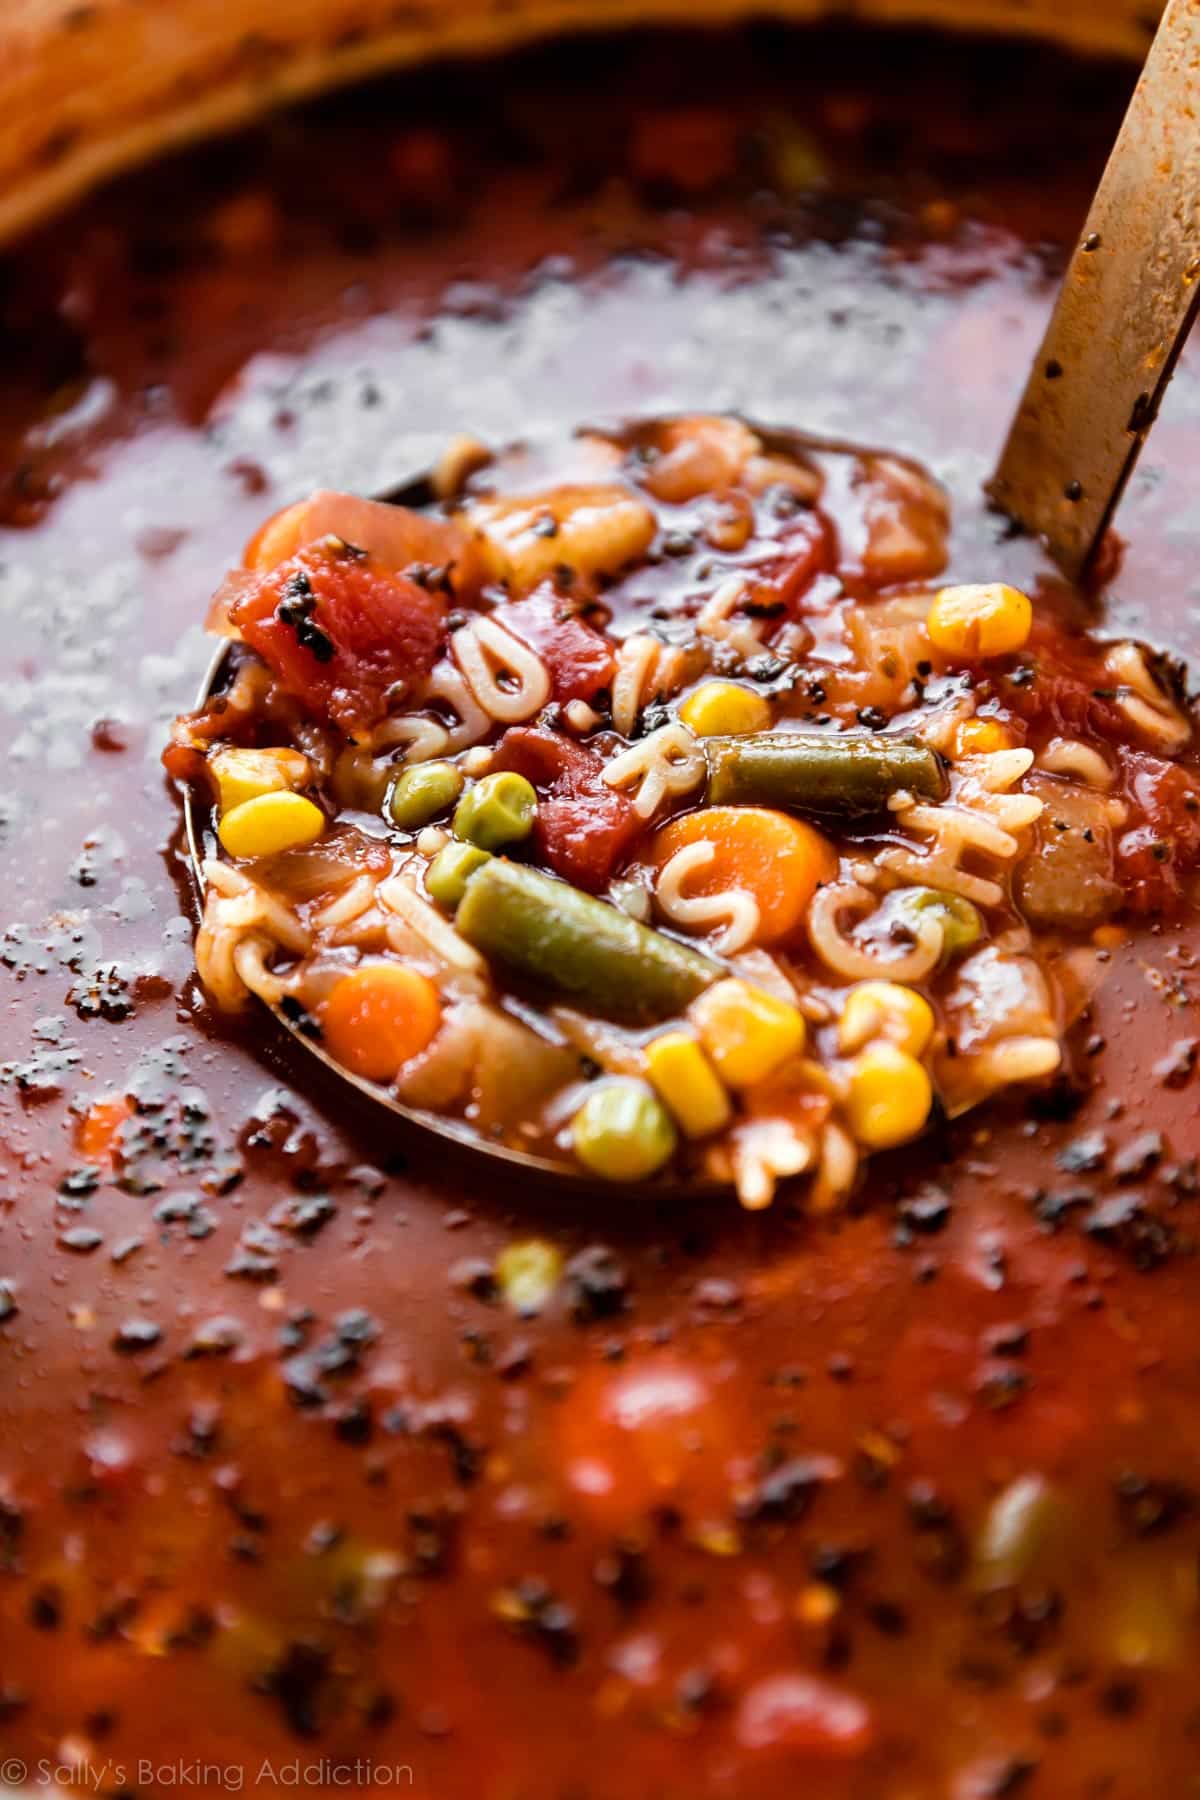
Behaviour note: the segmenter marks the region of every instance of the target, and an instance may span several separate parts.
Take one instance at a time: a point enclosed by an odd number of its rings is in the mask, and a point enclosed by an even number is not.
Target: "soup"
[[[177,722],[164,760],[210,814],[197,966],[206,990],[227,1013],[263,999],[347,1072],[458,1125],[481,1146],[541,1151],[580,1171],[625,1185],[666,1172],[734,1183],[744,1206],[769,1206],[780,1178],[809,1174],[818,1211],[852,1193],[862,1155],[915,1139],[938,1108],[954,1117],[1013,1084],[1036,1084],[1063,1071],[1064,1035],[1089,1005],[1120,918],[1178,912],[1200,844],[1200,804],[1183,676],[1143,646],[1072,632],[1007,583],[934,584],[948,557],[946,496],[915,463],[754,427],[738,417],[693,414],[578,434],[553,450],[496,457],[476,440],[455,439],[432,478],[433,509],[321,491],[268,519],[217,593],[210,622],[234,644],[218,688]]]
[[[386,1118],[316,1066],[259,1005],[223,1013],[194,979],[191,873],[159,755],[210,659],[202,623],[212,590],[266,518],[320,488],[372,496],[432,466],[452,435],[548,443],[559,470],[577,425],[721,412],[891,452],[946,491],[945,566],[914,575],[922,630],[941,590],[1002,583],[1033,600],[1029,640],[1002,656],[981,713],[1039,755],[1066,738],[1121,767],[1107,798],[1146,807],[1145,756],[1186,772],[1188,747],[1151,746],[1110,709],[1140,693],[1129,657],[1102,677],[1071,657],[1133,646],[1148,708],[1191,718],[1155,653],[1196,654],[1187,473],[1198,398],[1187,358],[1120,523],[1127,543],[1099,596],[1073,593],[979,501],[1068,243],[1122,109],[1129,73],[1013,46],[763,32],[718,39],[634,37],[404,78],[126,181],[26,245],[6,267],[3,515],[7,682],[4,1177],[0,1237],[0,1741],[5,1781],[64,1779],[115,1792],[276,1780],[448,1794],[839,1796],[1181,1794],[1196,1769],[1197,1558],[1194,923],[1190,811],[1130,813],[1112,830],[1150,835],[1095,917],[1033,921],[1088,958],[1087,979],[1053,1016],[1062,1065],[960,1112],[944,1098],[909,1148],[881,1149],[825,1213],[802,1174],[757,1213],[683,1185],[535,1181]],[[879,726],[839,693],[813,705],[868,741],[906,731],[898,703]],[[1035,721],[1022,710],[1052,674],[1099,710]],[[533,487],[505,463],[467,478],[475,507]],[[832,467],[794,518],[850,511]],[[394,848],[380,802],[332,825]],[[1083,792],[1078,756],[1035,777]],[[705,668],[669,699],[681,708],[706,680],[754,681]],[[704,937],[652,916],[669,940],[709,956]]]

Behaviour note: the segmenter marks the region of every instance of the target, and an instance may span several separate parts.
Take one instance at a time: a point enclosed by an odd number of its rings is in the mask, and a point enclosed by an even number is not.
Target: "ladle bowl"
[[[405,1104],[383,1085],[356,1074],[334,1059],[308,1032],[279,1005],[267,1007],[291,1038],[332,1076],[391,1117],[516,1169],[570,1179],[587,1187],[607,1186],[565,1155],[559,1158],[485,1141],[466,1120]],[[886,455],[895,462],[909,460],[869,445],[746,420],[768,450],[812,457],[868,457]],[[183,816],[187,853],[199,905],[202,910],[205,893],[204,862],[219,851],[214,832],[203,820],[194,787],[183,785]],[[438,489],[431,470],[424,470],[378,491],[372,498],[391,504],[421,508],[433,503]],[[204,675],[194,705],[198,710],[221,691],[232,671],[233,641],[221,642]],[[706,1178],[665,1174],[649,1181],[621,1184],[631,1191],[685,1189],[690,1194],[727,1189],[730,1184]],[[597,435],[627,437],[669,421],[669,415],[642,419],[628,419],[581,428]],[[499,453],[527,455],[539,439],[536,433]]]

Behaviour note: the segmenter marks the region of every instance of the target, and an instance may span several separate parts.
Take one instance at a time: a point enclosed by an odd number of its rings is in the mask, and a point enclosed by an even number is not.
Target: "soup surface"
[[[858,1796],[1177,1796],[1200,1790],[1200,1569],[1196,933],[1189,884],[1194,814],[1158,815],[1146,764],[1120,776],[1147,854],[1117,874],[1122,900],[1076,931],[1097,965],[1064,1036],[1063,1070],[875,1158],[836,1214],[814,1217],[798,1184],[754,1216],[719,1198],[538,1182],[386,1121],[320,1072],[260,1008],[222,1014],[194,978],[190,882],[160,752],[211,653],[200,623],[215,581],[267,515],[320,486],[372,494],[422,470],[463,426],[496,444],[601,418],[724,409],[916,458],[951,496],[944,583],[1009,582],[1055,627],[1030,683],[1077,679],[1063,646],[1079,635],[1199,655],[1195,578],[1200,522],[1188,497],[1200,388],[1186,358],[1120,521],[1127,545],[1099,599],[1072,594],[978,499],[1129,83],[1127,73],[1006,46],[766,33],[730,39],[634,38],[407,78],[126,182],[10,258],[4,273],[0,597],[9,649],[3,777],[5,1038],[0,1077],[0,1780],[156,1795],[178,1786],[345,1785],[445,1796]],[[1096,690],[1088,727],[1115,758],[1127,666]]]

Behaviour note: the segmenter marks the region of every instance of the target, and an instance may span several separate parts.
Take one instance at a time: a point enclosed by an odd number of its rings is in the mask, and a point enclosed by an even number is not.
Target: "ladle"
[[[471,1150],[528,1171],[557,1175],[579,1173],[570,1163],[496,1144],[484,1143],[465,1120],[406,1105],[380,1085],[353,1073],[333,1057],[278,1005],[269,1008],[275,1019],[305,1052],[323,1065],[333,1077],[355,1089],[362,1097],[407,1122]],[[190,866],[199,902],[202,908],[206,886],[202,867],[208,856],[217,853],[216,835],[200,821],[194,789],[188,784],[183,793],[184,830]],[[401,479],[373,497],[386,503],[417,508],[429,506],[437,496],[431,468]],[[223,686],[230,672],[231,642],[220,644],[204,674],[195,704],[200,709]]]
[[[314,1057],[337,1079],[352,1086],[360,1095],[410,1124],[518,1168],[594,1183],[584,1170],[564,1156],[561,1160],[482,1140],[467,1121],[406,1105],[385,1087],[353,1073],[338,1062],[279,1006],[272,1006],[274,1017],[310,1057]],[[753,424],[767,448],[811,455],[863,457],[882,454],[877,449],[841,440]],[[215,835],[204,819],[191,785],[184,787],[183,802],[185,834],[191,870],[201,907],[205,895],[204,861],[219,852]],[[377,500],[420,509],[433,503],[437,486],[430,472],[420,472],[374,495]],[[203,678],[195,704],[199,710],[223,687],[231,672],[231,642],[220,645]],[[689,1176],[686,1183],[688,1194],[719,1190],[724,1184]],[[632,1183],[631,1187],[663,1187],[682,1184],[662,1176],[649,1183]],[[650,421],[637,421],[643,429]]]
[[[1087,574],[1155,417],[1200,300],[1200,0],[1169,0],[1061,287],[1054,310],[988,492],[997,507],[1044,541],[1064,573],[1076,580]]]

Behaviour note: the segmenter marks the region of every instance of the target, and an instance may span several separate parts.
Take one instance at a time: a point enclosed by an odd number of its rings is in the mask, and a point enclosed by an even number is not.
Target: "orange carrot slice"
[[[377,1081],[391,1081],[402,1066],[428,1046],[437,1031],[442,1014],[438,991],[424,975],[401,965],[368,962],[346,975],[333,986],[319,1013],[326,1048],[335,1059],[356,1074]]]
[[[679,849],[701,842],[712,846],[713,857],[689,877],[686,891],[701,897],[737,889],[752,895],[761,912],[756,942],[775,943],[791,935],[803,919],[817,886],[835,876],[838,860],[831,844],[812,826],[773,809],[744,806],[716,806],[675,818],[658,832],[651,847],[651,859],[660,870]]]
[[[467,533],[455,520],[423,514],[404,507],[331,490],[320,490],[269,517],[246,545],[244,567],[261,573],[271,570],[303,548],[331,535],[364,550],[381,569],[400,571],[418,563],[452,568],[454,589],[460,596],[478,580],[478,559]]]
[[[309,510],[309,500],[301,500],[271,515],[257,531],[246,546],[243,560],[246,568],[261,572],[267,571],[286,559],[311,539],[304,530]]]

